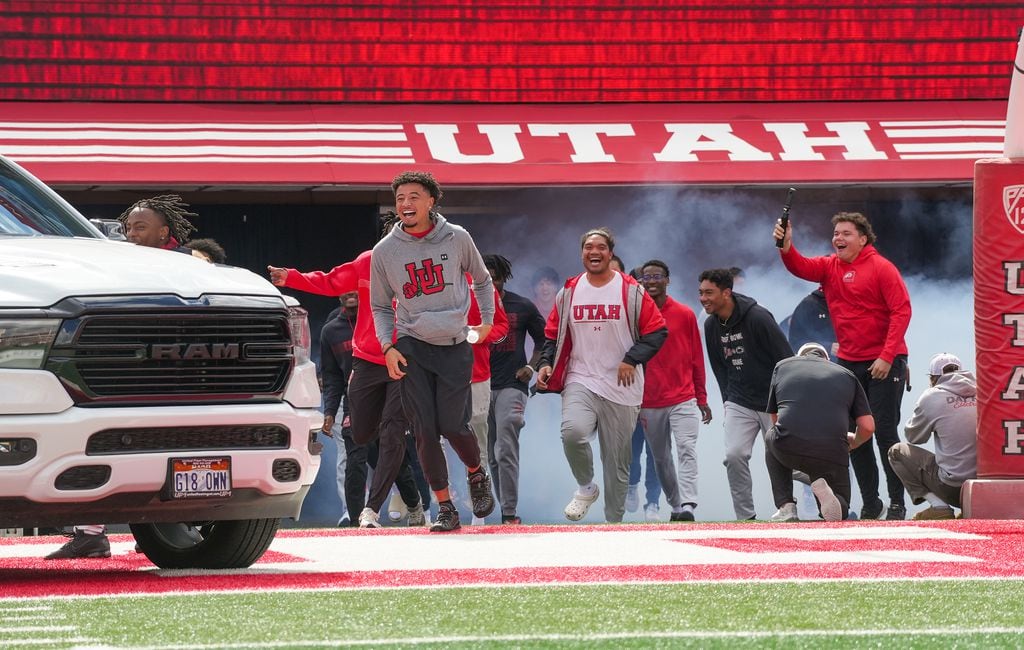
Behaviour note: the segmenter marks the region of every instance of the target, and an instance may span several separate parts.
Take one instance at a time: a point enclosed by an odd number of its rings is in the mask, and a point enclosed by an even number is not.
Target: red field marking
[[[533,566],[525,555],[513,567],[431,570],[324,571],[315,566],[320,561],[272,549],[248,571],[158,572],[143,555],[131,552],[129,535],[112,535],[116,554],[110,559],[46,561],[41,557],[55,546],[54,538],[0,538],[0,597],[15,598],[47,596],[237,590],[389,588],[398,587],[644,582],[767,580],[944,578],[1018,578],[1024,576],[1024,521],[971,521],[772,524],[715,524],[665,525],[473,527],[452,535],[471,536],[609,533],[640,533],[638,539],[661,542],[688,544],[696,548],[743,553],[744,563],[727,562],[659,565],[653,557],[628,557],[618,566]],[[349,540],[368,537],[399,539],[408,536],[409,552],[416,551],[417,537],[438,538],[420,529],[388,528],[373,531],[353,529],[283,530],[278,534],[283,547],[290,539],[329,544],[331,554],[344,553]],[[935,561],[875,561],[871,558],[894,552],[947,555],[952,559]],[[794,553],[829,553],[829,561],[805,562],[779,558]],[[917,532],[932,530],[965,535],[958,538],[922,538]],[[850,538],[813,539],[817,534],[844,534]],[[290,572],[275,570],[273,565],[294,567]],[[871,538],[872,533],[908,535]],[[609,536],[594,535],[595,543]],[[855,561],[834,558],[855,557]]]

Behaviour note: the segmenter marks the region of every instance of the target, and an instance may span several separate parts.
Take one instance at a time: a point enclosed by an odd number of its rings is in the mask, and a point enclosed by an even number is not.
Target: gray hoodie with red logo
[[[904,433],[908,442],[922,445],[934,435],[934,447],[939,476],[943,483],[956,487],[976,476],[977,456],[977,386],[974,374],[966,370],[941,375],[934,386],[925,390],[918,400],[912,418],[904,425]]]
[[[492,280],[470,235],[466,230],[435,213],[433,229],[422,239],[406,233],[398,223],[374,248],[371,257],[370,299],[377,339],[384,345],[392,342],[395,331],[398,337],[409,336],[434,345],[452,345],[465,341],[467,330],[467,315],[470,305],[470,284],[465,281],[465,273],[470,274],[484,324],[492,324],[495,309]]]

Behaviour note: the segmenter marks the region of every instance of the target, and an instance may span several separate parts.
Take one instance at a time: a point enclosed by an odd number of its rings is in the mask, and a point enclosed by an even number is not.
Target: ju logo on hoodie
[[[412,262],[404,265],[409,277],[409,281],[403,285],[403,293],[406,299],[410,299],[420,295],[430,295],[443,291],[445,286],[443,265],[435,264],[431,258],[421,260],[422,268],[417,268],[416,263]]]

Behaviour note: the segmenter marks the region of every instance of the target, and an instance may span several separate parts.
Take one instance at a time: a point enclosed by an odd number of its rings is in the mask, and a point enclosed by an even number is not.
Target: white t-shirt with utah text
[[[627,311],[623,299],[623,277],[617,273],[611,282],[601,287],[594,287],[584,274],[578,282],[573,294],[569,317],[569,329],[572,340],[572,347],[565,384],[574,382],[579,383],[598,395],[616,403],[629,406],[639,406],[642,401],[644,386],[642,367],[637,366],[634,384],[630,386],[618,385],[618,368],[625,354],[634,344],[629,328]]]

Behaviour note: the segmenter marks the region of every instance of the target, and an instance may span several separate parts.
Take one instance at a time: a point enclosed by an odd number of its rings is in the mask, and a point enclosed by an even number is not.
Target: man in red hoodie
[[[783,263],[790,272],[803,279],[821,284],[833,322],[838,343],[837,363],[853,372],[865,390],[875,421],[875,440],[881,454],[890,500],[886,519],[901,520],[906,516],[903,484],[891,466],[888,457],[889,449],[899,442],[897,426],[900,421],[900,406],[907,379],[907,348],[905,336],[911,317],[911,306],[908,292],[898,269],[874,249],[875,235],[867,218],[859,213],[840,212],[832,218],[834,255],[806,258],[792,245],[792,220],[784,230],[780,219],[774,228],[773,237],[783,242],[780,252]],[[851,452],[851,460],[864,503],[860,519],[879,519],[884,506],[878,496],[879,479],[876,460],[872,445],[862,445]]]
[[[605,492],[605,520],[613,523],[622,521],[629,478],[632,438],[644,393],[644,374],[641,366],[656,354],[668,335],[664,319],[650,295],[631,277],[610,268],[615,240],[609,230],[599,228],[587,231],[581,239],[582,257],[585,272],[568,280],[557,296],[545,328],[545,344],[538,366],[537,383],[540,389],[562,393],[562,416],[561,433],[564,452],[579,487],[565,509],[566,518],[573,521],[581,520],[599,496],[599,490],[594,481],[592,438],[596,428],[601,451]]]

